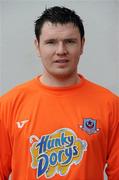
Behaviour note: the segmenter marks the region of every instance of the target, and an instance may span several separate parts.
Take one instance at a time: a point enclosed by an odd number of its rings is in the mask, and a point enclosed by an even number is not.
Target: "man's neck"
[[[54,87],[52,86],[57,87],[66,87],[77,84],[80,82],[80,78],[78,74],[75,74],[71,76],[65,77],[56,77],[43,74],[44,75],[40,76],[40,79],[41,83],[42,83],[48,86],[50,86]]]

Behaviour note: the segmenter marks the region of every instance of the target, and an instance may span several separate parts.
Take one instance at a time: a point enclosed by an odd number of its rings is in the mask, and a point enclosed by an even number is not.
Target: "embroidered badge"
[[[30,148],[31,157],[32,157],[31,167],[32,169],[36,169],[36,179],[40,179],[41,176],[45,176],[46,180],[48,177],[48,179],[54,177],[57,173],[58,175],[63,176],[67,175],[73,164],[76,165],[80,163],[83,158],[84,152],[87,151],[87,142],[84,140],[82,140],[76,136],[75,132],[70,129],[66,128],[67,129],[63,128],[56,131],[51,134],[47,134],[40,137],[40,138],[33,134],[30,138],[30,143],[32,144]]]
[[[89,135],[94,134],[98,132],[99,132],[99,130],[101,129],[97,128],[97,125],[96,120],[89,118],[84,118],[83,125],[80,126],[80,128],[89,134]]]

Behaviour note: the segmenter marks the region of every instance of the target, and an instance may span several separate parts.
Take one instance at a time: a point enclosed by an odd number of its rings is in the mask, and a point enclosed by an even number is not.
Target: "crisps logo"
[[[86,141],[79,139],[76,135],[71,129],[63,128],[64,129],[60,129],[51,134],[45,135],[39,138],[38,137],[34,135],[30,137],[30,143],[32,143],[32,145],[30,149],[32,159],[31,166],[32,168],[37,170],[36,175],[37,178],[39,178],[44,175],[47,178],[51,178],[57,174],[59,174],[61,176],[65,176],[69,171],[72,165],[75,164],[75,165],[79,164],[83,157],[84,151],[88,150],[87,149],[87,145]],[[33,140],[33,139],[35,139],[34,143]]]

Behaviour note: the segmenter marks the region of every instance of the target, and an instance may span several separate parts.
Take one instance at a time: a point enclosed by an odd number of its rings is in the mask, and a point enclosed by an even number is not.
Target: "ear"
[[[38,56],[40,57],[40,50],[39,43],[37,39],[36,40],[35,38],[34,43],[36,50]]]
[[[84,54],[83,53],[84,46],[85,42],[85,38],[83,37],[81,41],[81,51],[80,55]]]

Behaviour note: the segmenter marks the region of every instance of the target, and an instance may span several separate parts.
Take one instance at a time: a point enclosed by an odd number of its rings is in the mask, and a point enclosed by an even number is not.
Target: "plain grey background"
[[[50,1],[42,0],[0,0],[0,95],[5,93],[15,86],[33,78],[39,74],[41,74],[43,68],[41,64],[39,59],[36,54],[34,44],[34,22],[38,16],[40,16],[45,7],[50,7],[56,5],[66,6],[67,7],[73,9],[80,15],[84,22],[85,30],[85,36],[86,40],[85,44],[84,53],[81,57],[78,70],[82,74],[87,78],[92,81],[101,85],[109,89],[118,95],[119,95],[119,0],[63,0],[48,0]]]
[[[18,84],[22,83],[36,76],[42,72],[42,66],[36,54],[34,44],[34,22],[36,18],[40,15],[44,8],[56,5],[66,6],[75,10],[83,19],[86,33],[86,41],[85,46],[84,53],[81,58],[79,65],[79,72],[83,74],[86,78],[99,84],[109,89],[115,93],[119,95],[119,0],[113,0],[75,0],[69,1],[71,0],[48,0],[50,1],[42,0],[1,0],[0,3],[0,94],[6,93],[9,90]]]

